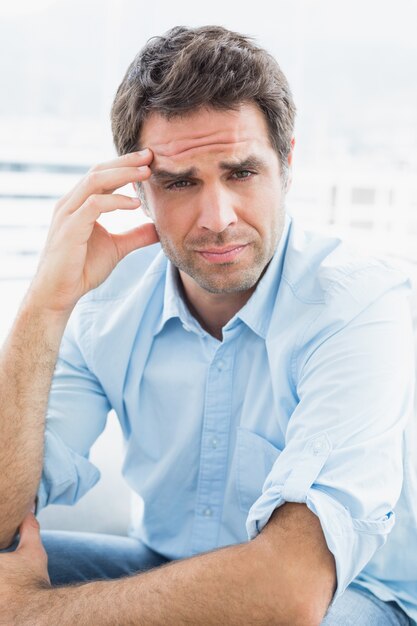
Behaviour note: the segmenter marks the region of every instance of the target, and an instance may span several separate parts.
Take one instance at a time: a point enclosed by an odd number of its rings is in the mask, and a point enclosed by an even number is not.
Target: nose
[[[198,227],[218,233],[221,232],[231,225],[235,224],[238,220],[237,214],[233,204],[233,199],[228,191],[219,186],[213,186],[204,190],[199,199],[200,209],[198,217]]]

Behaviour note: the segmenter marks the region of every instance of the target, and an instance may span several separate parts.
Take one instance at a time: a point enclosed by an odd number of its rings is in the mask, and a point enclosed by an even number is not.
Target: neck
[[[221,341],[222,339],[222,329],[227,323],[244,305],[249,300],[256,286],[244,292],[213,294],[203,289],[190,277],[180,270],[179,272],[184,296],[191,314],[196,318],[202,327],[210,334]]]

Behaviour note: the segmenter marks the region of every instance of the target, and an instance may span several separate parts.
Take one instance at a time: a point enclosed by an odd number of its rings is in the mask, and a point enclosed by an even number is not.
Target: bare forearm
[[[16,530],[31,505],[37,489],[42,465],[45,411],[51,380],[62,335],[72,309],[83,295],[103,282],[121,259],[133,250],[158,242],[158,235],[153,224],[145,224],[122,235],[110,233],[97,221],[101,214],[123,209],[128,210],[137,209],[140,204],[138,200],[112,192],[132,182],[142,182],[152,175],[149,166],[154,156],[150,150],[132,153],[94,167],[76,186],[57,203],[38,269],[11,333],[0,355],[0,549],[9,544]]]
[[[4,547],[9,544],[19,524],[31,505],[35,496],[42,467],[45,412],[53,373],[62,334],[69,316],[42,309],[32,300],[29,293],[22,305],[13,327],[0,353],[0,440],[1,444],[0,467],[0,547]]]
[[[235,625],[242,624],[312,626],[317,622],[301,615],[291,601],[291,594],[286,593],[289,578],[278,563],[274,571],[266,571],[267,555],[253,548],[253,542],[226,548],[163,566],[146,573],[114,581],[104,581],[45,590],[37,594],[32,605],[27,606],[27,616],[19,615],[19,625],[44,626],[51,624],[87,626],[93,623],[99,626],[127,626],[131,625],[162,626],[173,623],[177,626],[189,624],[206,626],[222,624]]]

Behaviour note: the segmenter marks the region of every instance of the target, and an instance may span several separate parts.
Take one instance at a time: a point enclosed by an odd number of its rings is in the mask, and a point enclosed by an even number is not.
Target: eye
[[[255,175],[255,173],[251,171],[247,170],[238,170],[232,174],[232,176],[239,180],[244,180],[250,178]]]
[[[166,186],[167,191],[168,190],[178,190],[183,189],[191,185],[190,181],[182,180],[178,180]]]

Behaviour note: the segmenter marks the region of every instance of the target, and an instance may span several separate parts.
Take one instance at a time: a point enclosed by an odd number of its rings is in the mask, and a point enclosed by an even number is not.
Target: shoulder
[[[368,256],[337,237],[333,237],[301,229],[296,221],[292,221],[284,254],[280,286],[277,293],[268,332],[268,349],[282,351],[286,347],[293,360],[296,354],[310,353],[325,339],[346,328],[363,314],[368,318],[370,323],[376,323],[380,317],[393,319],[393,310],[403,317],[409,315],[410,282],[406,273],[395,267],[385,259]]]
[[[400,333],[412,342],[410,308],[410,282],[407,274],[384,259],[368,256],[346,243],[342,239],[304,230],[292,222],[286,246],[280,285],[276,298],[267,338],[267,345],[271,361],[277,369],[282,369],[283,358],[291,373],[291,380],[295,389],[303,365],[318,348],[333,337],[349,346],[355,336],[355,341],[361,341],[365,337],[370,341],[379,334],[379,329],[384,328],[391,333],[392,342]]]
[[[346,315],[353,315],[372,303],[385,293],[400,286],[408,287],[409,283],[408,276],[402,271],[383,258],[368,256],[340,238],[328,236],[303,229],[294,221],[291,228],[284,262],[282,278],[290,289],[295,299],[302,303],[330,307],[334,304],[340,307],[343,302],[347,308]]]

